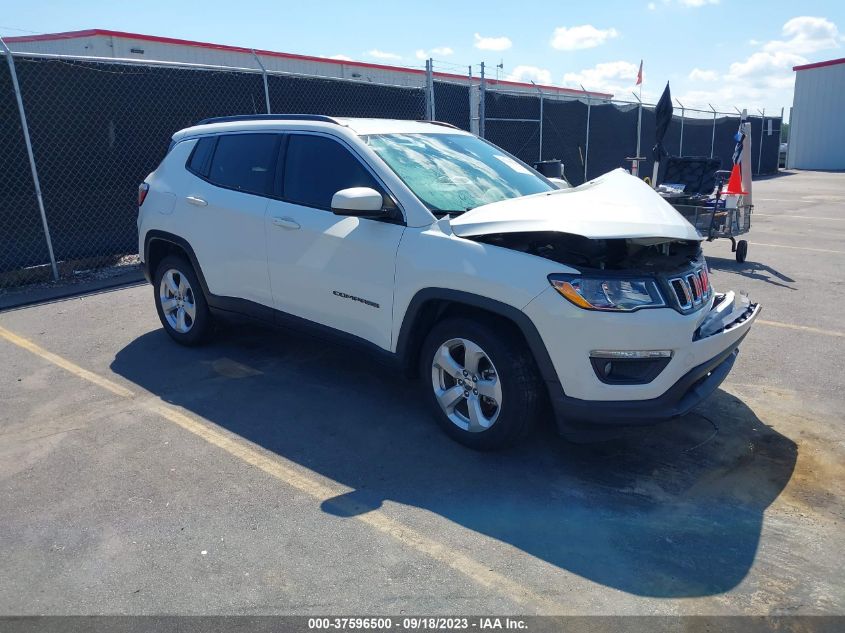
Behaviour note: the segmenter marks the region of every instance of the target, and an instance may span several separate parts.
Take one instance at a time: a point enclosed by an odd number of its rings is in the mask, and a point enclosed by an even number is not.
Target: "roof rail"
[[[443,121],[431,120],[418,120],[417,122],[427,123],[440,126],[447,127],[454,129],[460,130],[461,128],[449,123]]]
[[[204,125],[218,123],[246,121],[261,120],[289,120],[312,121],[317,121],[336,124],[340,124],[336,119],[325,115],[303,114],[251,114],[247,115],[239,115],[216,117],[207,118],[200,121],[194,125]]]

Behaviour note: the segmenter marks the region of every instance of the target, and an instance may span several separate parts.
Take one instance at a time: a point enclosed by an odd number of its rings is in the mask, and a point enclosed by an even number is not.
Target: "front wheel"
[[[421,357],[421,373],[426,396],[441,427],[455,440],[473,449],[490,450],[512,445],[526,435],[539,416],[541,401],[542,385],[532,357],[521,336],[509,327],[496,323],[464,318],[449,318],[435,325],[423,345]]]
[[[740,240],[737,244],[736,252],[735,256],[737,263],[742,263],[746,261],[748,249],[748,242],[745,240]]]
[[[189,346],[198,345],[206,339],[212,327],[211,317],[206,300],[197,277],[190,263],[182,257],[170,254],[162,260],[157,269],[154,279],[154,288],[157,313],[166,332],[178,343]]]

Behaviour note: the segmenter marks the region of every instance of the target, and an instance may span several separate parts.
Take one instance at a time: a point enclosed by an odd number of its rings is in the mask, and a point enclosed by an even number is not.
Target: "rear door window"
[[[283,197],[288,201],[306,206],[329,210],[333,195],[340,190],[353,187],[369,187],[383,193],[383,189],[355,155],[337,141],[322,136],[295,134],[289,137],[286,152],[283,186]]]
[[[251,133],[224,135],[219,137],[211,160],[208,178],[212,183],[224,187],[258,195],[267,195],[271,192],[280,135]]]

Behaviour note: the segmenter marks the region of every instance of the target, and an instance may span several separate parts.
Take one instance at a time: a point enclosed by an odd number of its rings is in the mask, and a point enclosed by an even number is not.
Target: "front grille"
[[[685,313],[693,311],[704,305],[709,299],[712,293],[706,268],[702,266],[680,276],[668,278],[671,298],[677,309]]]

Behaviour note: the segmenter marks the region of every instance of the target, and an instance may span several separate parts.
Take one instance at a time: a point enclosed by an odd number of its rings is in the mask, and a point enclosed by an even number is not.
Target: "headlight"
[[[654,280],[650,278],[623,278],[562,275],[550,275],[549,280],[553,287],[564,297],[572,303],[584,309],[610,311],[634,311],[641,308],[662,307],[666,305]]]

